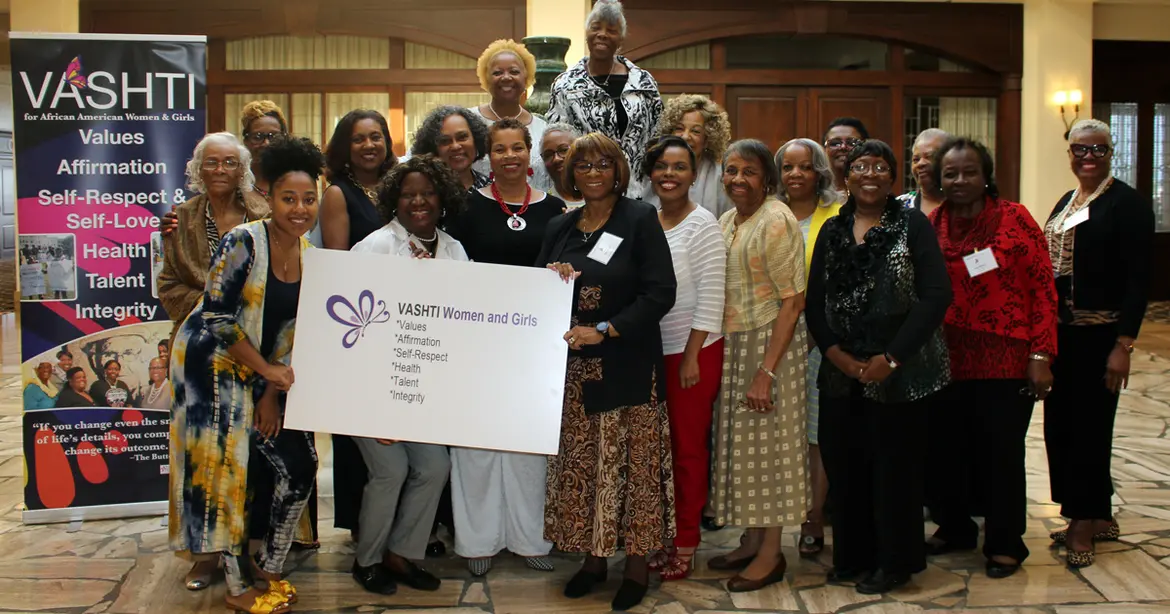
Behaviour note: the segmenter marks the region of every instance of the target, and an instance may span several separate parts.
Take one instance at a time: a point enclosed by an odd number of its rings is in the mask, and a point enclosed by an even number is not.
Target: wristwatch
[[[884,356],[892,370],[896,370],[899,366],[899,363],[889,354],[885,352]]]
[[[608,321],[604,321],[597,324],[595,328],[597,332],[601,334],[602,338],[604,339],[609,337],[609,326],[610,326]]]

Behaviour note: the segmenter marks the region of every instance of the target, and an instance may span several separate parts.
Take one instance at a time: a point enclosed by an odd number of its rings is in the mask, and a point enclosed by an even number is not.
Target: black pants
[[[926,567],[922,510],[928,400],[897,404],[883,404],[861,398],[859,386],[850,398],[830,398],[822,394],[820,401],[820,443],[822,458],[831,488],[829,493],[833,531],[833,562],[837,569],[851,571],[874,571],[881,569],[891,574],[917,573]]]
[[[1114,326],[1073,326],[1059,325],[1058,330],[1058,355],[1053,365],[1054,385],[1044,404],[1044,432],[1049,465],[1052,500],[1062,505],[1061,515],[1073,519],[1112,519],[1111,498],[1114,491],[1110,472],[1113,430],[1119,396],[1106,389],[1104,380],[1107,360],[1116,343],[1117,332]]]
[[[333,448],[334,500],[335,510],[334,526],[340,529],[357,530],[363,492],[368,479],[367,467],[352,437],[334,434],[332,438]]]
[[[971,380],[955,382],[945,390],[930,417],[930,453],[928,472],[934,498],[931,509],[932,519],[940,526],[935,536],[953,545],[974,547],[978,539],[979,527],[971,518],[973,506],[971,492],[982,493],[986,535],[983,552],[986,557],[1008,556],[1021,563],[1030,553],[1022,538],[1026,530],[1027,496],[1026,488],[1025,443],[1035,401],[1032,396],[1020,393],[1029,384],[1024,379],[1006,380]],[[967,476],[974,476],[974,483],[968,480]]]

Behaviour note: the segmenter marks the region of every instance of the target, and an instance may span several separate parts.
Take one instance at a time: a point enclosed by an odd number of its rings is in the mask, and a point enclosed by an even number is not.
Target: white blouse
[[[398,220],[396,218],[352,247],[351,252],[393,255],[412,257],[410,243],[413,239],[419,247],[425,247],[424,243],[405,229]],[[461,243],[443,231],[436,229],[436,233],[438,244],[434,258],[441,259],[464,261],[469,260]]]
[[[720,340],[725,298],[726,250],[721,229],[714,215],[704,207],[696,207],[685,219],[672,229],[665,231],[671,253],[677,285],[676,298],[673,308],[660,322],[664,354],[671,355],[684,352],[691,329],[709,332],[704,348]]]

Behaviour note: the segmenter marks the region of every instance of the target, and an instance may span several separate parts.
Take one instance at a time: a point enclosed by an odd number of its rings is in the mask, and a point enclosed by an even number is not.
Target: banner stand
[[[186,36],[11,32],[10,36],[17,235],[18,315],[25,480],[23,522],[32,523],[67,522],[165,514],[168,507],[171,391],[169,373],[171,322],[160,301],[159,275],[164,269],[160,216],[188,199],[187,163],[206,132],[206,36]]]

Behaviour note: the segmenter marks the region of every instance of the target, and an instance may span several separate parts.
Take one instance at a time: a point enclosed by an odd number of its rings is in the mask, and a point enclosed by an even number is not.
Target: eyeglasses
[[[562,159],[566,157],[571,145],[565,144],[560,146],[555,150],[546,150],[541,153],[542,160],[547,163],[559,155]]]
[[[882,175],[889,174],[892,168],[888,165],[880,162],[872,165],[863,162],[859,162],[850,166],[850,172],[855,174],[862,175],[872,172],[877,175]]]
[[[260,144],[273,139],[282,134],[281,132],[250,132],[245,135],[246,139],[253,144]]]
[[[208,159],[203,162],[202,167],[204,170],[211,171],[215,171],[222,167],[224,170],[231,171],[237,170],[240,166],[240,162],[236,159],[230,158],[222,161],[218,161],[213,159]]]
[[[1074,157],[1082,159],[1088,157],[1091,152],[1093,157],[1098,159],[1106,157],[1113,149],[1108,145],[1102,144],[1096,144],[1091,146],[1080,144],[1070,144],[1070,151]]]
[[[595,162],[590,162],[584,161],[575,163],[573,168],[576,173],[584,175],[595,169],[600,173],[612,170],[615,166],[614,162],[607,158],[603,158]]]
[[[845,148],[852,149],[862,144],[865,141],[855,138],[836,138],[828,140],[824,144],[825,148],[836,149]]]

